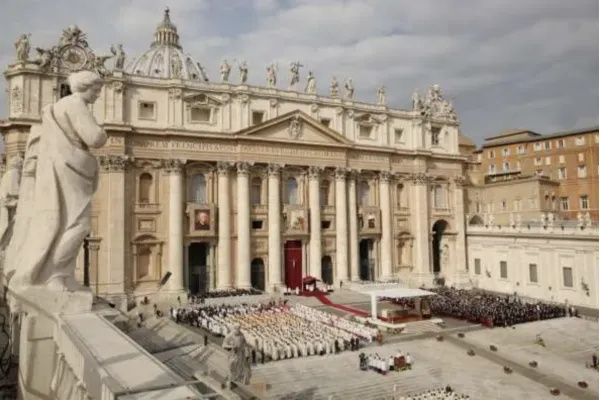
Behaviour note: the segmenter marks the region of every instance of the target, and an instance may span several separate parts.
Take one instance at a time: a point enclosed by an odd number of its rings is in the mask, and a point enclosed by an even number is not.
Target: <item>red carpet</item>
[[[370,313],[363,310],[331,302],[327,297],[322,294],[317,294],[313,297],[315,297],[323,304],[330,307],[334,308],[357,315],[363,317],[369,317]]]

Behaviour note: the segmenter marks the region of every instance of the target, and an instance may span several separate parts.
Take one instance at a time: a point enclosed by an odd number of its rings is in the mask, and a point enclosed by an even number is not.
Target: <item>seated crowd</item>
[[[540,302],[536,303],[528,303],[509,296],[502,296],[470,290],[444,287],[426,290],[439,294],[435,296],[429,296],[432,315],[453,317],[488,326],[510,326],[521,323],[562,317],[566,315],[564,306],[553,305]],[[414,299],[396,299],[394,303],[414,307]]]
[[[211,290],[197,297],[204,298],[220,298],[236,296],[243,296],[258,295],[262,294],[262,292],[253,288],[247,289],[241,289],[233,288],[235,289],[217,290]],[[188,298],[193,297],[190,295],[188,295]]]
[[[450,386],[446,386],[445,388],[441,388],[429,390],[421,393],[404,396],[395,397],[395,400],[455,400],[470,399],[470,396],[456,393]]]
[[[346,350],[358,350],[360,339],[373,340],[373,330],[350,322],[340,322],[338,317],[326,320],[319,313],[313,314],[310,308],[300,305],[288,307],[287,301],[277,303],[273,302],[265,304],[219,305],[190,304],[185,307],[171,308],[170,315],[178,323],[188,323],[193,326],[201,327],[218,336],[226,336],[233,324],[239,324],[248,343],[254,350],[275,360],[306,356],[331,354]]]
[[[320,323],[352,333],[364,340],[371,342],[376,338],[379,332],[376,328],[367,327],[367,326],[338,317],[330,313],[312,308],[301,304],[298,304],[290,309],[290,312],[302,318],[309,320],[319,321]]]

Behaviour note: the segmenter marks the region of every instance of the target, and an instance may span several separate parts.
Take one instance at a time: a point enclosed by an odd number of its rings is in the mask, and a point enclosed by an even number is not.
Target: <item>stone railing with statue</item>
[[[499,235],[508,234],[533,235],[560,235],[569,236],[575,238],[581,238],[598,237],[599,233],[598,226],[594,224],[588,211],[587,213],[578,213],[577,220],[557,220],[553,213],[541,213],[538,220],[523,222],[521,218],[520,214],[511,214],[509,222],[503,225],[495,223],[493,215],[485,215],[482,224],[474,225],[471,224],[467,225],[467,235],[472,234],[495,234]]]

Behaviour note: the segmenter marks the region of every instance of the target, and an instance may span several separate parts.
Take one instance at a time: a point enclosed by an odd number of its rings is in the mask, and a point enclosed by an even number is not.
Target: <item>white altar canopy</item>
[[[371,296],[371,317],[377,320],[377,299],[382,297],[393,298],[405,298],[420,297],[431,296],[436,295],[436,293],[427,291],[422,289],[406,288],[392,288],[380,289],[375,288],[371,289],[364,289],[360,292]]]

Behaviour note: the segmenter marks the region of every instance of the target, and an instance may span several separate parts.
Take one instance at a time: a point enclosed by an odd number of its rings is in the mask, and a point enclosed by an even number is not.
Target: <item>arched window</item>
[[[152,193],[153,183],[153,176],[149,173],[142,173],[139,177],[139,190],[138,203],[151,203],[153,199]]]
[[[440,184],[436,184],[433,189],[434,203],[434,208],[439,209],[445,209],[446,207],[446,199],[445,190],[444,186]]]
[[[262,204],[261,200],[262,194],[262,179],[259,177],[254,177],[251,182],[251,199],[252,205],[258,205]]]
[[[397,208],[401,208],[406,207],[404,196],[404,185],[401,183],[396,186],[396,204]]]
[[[138,247],[136,257],[136,275],[137,281],[148,277],[151,273],[151,262],[152,252],[150,246],[143,245]]]
[[[288,204],[294,205],[298,204],[298,185],[296,179],[292,177],[291,177],[286,180],[286,199],[285,203]]]
[[[370,205],[370,187],[368,182],[364,181],[361,181],[359,185],[359,195],[358,193],[359,206],[366,206]]]
[[[206,181],[205,176],[201,174],[197,174],[190,177],[189,182],[189,201],[194,203],[203,204],[207,204]]]
[[[320,184],[320,203],[321,207],[326,206],[333,205],[331,204],[330,193],[330,182],[327,180],[322,180]]]

